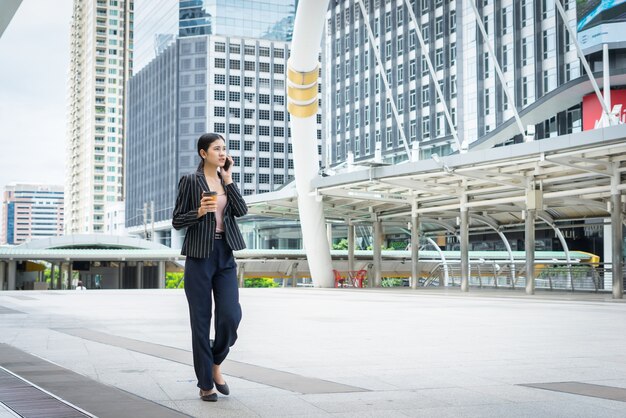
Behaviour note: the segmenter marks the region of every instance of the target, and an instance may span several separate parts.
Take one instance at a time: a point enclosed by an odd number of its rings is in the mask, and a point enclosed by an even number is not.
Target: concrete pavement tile
[[[510,404],[511,402],[505,399],[463,388],[444,388],[442,389],[424,389],[419,392],[424,394],[424,395],[446,403],[452,405],[458,406],[477,405],[502,404]]]
[[[186,400],[168,401],[160,402],[164,405],[194,417],[202,418],[207,417],[245,418],[260,417],[255,412],[249,409],[244,405],[231,398],[226,398],[220,397],[218,402],[205,402],[197,397],[194,399]]]
[[[307,402],[296,395],[268,396],[245,396],[241,395],[235,398],[247,407],[262,416],[273,417],[278,416],[299,415],[318,414],[325,411]]]
[[[555,402],[543,402],[533,404],[541,416],[560,418],[586,418],[591,417],[614,418],[624,418],[624,409],[617,410],[583,402],[563,401],[557,401]]]
[[[403,418],[408,416],[404,411],[400,410],[375,410],[373,411],[360,411],[356,412],[334,413],[324,415],[320,415],[320,417],[345,418],[397,418]],[[310,418],[316,417],[315,415]]]
[[[386,391],[384,392],[371,392],[365,393],[343,394],[313,395],[301,395],[301,397],[316,406],[330,413],[337,413],[342,412],[346,413],[376,411],[385,411],[426,408],[439,406],[450,405],[448,403],[433,399],[423,395],[420,391]]]
[[[454,406],[422,409],[416,410],[402,410],[406,415],[411,417],[428,418],[500,418],[504,417],[511,418],[548,418],[548,415],[542,415],[538,414],[539,411],[531,406],[523,405],[516,405],[514,408],[509,405],[491,405],[467,406]]]

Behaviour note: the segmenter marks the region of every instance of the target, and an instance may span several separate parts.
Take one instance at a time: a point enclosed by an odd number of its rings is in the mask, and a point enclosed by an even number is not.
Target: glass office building
[[[281,41],[290,41],[292,36],[297,0],[235,0],[231,1],[219,0],[135,0],[135,23],[134,66],[135,72],[140,70],[175,41],[177,36],[216,35],[263,39]]]
[[[283,41],[290,41],[292,36],[297,0],[266,0],[262,1],[244,0],[181,0],[179,7],[179,36],[205,35],[211,34]]]

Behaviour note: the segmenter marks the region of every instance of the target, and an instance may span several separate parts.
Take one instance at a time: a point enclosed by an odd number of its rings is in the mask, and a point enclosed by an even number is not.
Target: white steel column
[[[8,290],[15,290],[16,286],[17,264],[17,262],[12,260],[8,262],[8,269],[7,273],[8,283]]]
[[[463,194],[461,197],[460,218],[460,245],[461,267],[461,291],[465,292],[469,291],[469,276],[470,272],[469,255],[469,210],[467,206],[467,194]]]
[[[326,226],[326,231],[327,239],[329,246],[330,249],[332,249],[333,242],[332,227],[332,223],[327,223]]]
[[[418,262],[419,260],[419,216],[417,213],[417,204],[414,202],[411,220],[411,233],[410,237],[411,257],[411,270],[412,284],[411,282],[412,289],[417,289],[419,285],[419,281],[420,271]]]
[[[534,223],[536,214],[536,210],[532,209],[527,209],[525,212],[525,241],[526,269],[526,293],[530,295],[534,294],[535,290],[535,283],[534,279],[535,273],[534,263],[535,257],[534,258],[535,242],[535,227]]]
[[[288,63],[288,110],[291,116],[291,124],[293,143],[294,171],[303,241],[306,252],[314,287],[333,287],[334,281],[329,245],[326,236],[323,202],[316,199],[311,190],[310,183],[318,174],[318,159],[311,156],[318,156],[316,118],[318,106],[318,78],[319,68],[318,57],[328,4],[328,0],[299,0],[294,26],[291,54]]]
[[[373,258],[374,275],[370,283],[369,287],[379,287],[382,282],[382,276],[381,272],[382,268],[382,223],[378,217],[376,216],[373,223]]]
[[[158,264],[158,273],[157,288],[160,289],[165,289],[166,283],[166,262],[164,261],[159,261]]]
[[[613,299],[622,299],[624,290],[623,281],[624,281],[623,266],[623,207],[621,199],[621,194],[618,188],[621,181],[621,175],[619,171],[619,163],[612,163],[614,175],[611,178],[611,219],[612,241],[612,295]]]
[[[141,261],[136,263],[136,286],[137,290],[142,288],[143,270],[143,261],[142,263]]]
[[[527,277],[526,282],[526,293],[530,295],[534,294],[535,290],[535,221],[537,214],[537,210],[543,210],[543,191],[535,189],[535,185],[531,182],[526,192],[525,228],[525,244],[526,266],[526,273]]]
[[[48,285],[48,289],[53,289],[54,287],[54,280],[55,270],[55,266],[54,262],[51,262],[50,273],[50,284]]]
[[[6,269],[5,265],[6,263],[2,261],[0,261],[0,291],[2,290],[6,290],[4,288],[5,277],[6,275],[5,273]]]
[[[347,239],[348,243],[348,271],[355,271],[355,225],[349,219],[347,223],[348,225],[348,235]]]
[[[57,280],[56,289],[61,290],[63,289],[62,285],[63,281],[64,269],[64,264],[65,263],[61,262],[59,264],[59,274]]]

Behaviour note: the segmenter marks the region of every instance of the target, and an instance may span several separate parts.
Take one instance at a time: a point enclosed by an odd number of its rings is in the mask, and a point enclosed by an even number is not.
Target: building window
[[[436,39],[439,39],[443,37],[443,16],[439,16],[441,17],[437,17],[435,23],[435,31]]]
[[[422,106],[426,106],[429,105],[429,87],[428,85],[426,86],[422,86]]]
[[[508,71],[509,67],[509,51],[510,53],[509,45],[503,45],[502,48],[502,56],[501,60],[502,70],[504,72]]]
[[[491,106],[490,99],[490,89],[485,89],[484,92],[484,103],[485,115],[489,115],[490,113],[490,104]]]
[[[422,119],[422,138],[429,138],[430,136],[430,120],[429,116],[423,116]]]
[[[456,75],[451,75],[450,80],[450,94],[452,98],[456,97],[457,91],[457,84]]]
[[[445,117],[443,112],[438,112],[436,115],[436,135],[437,137],[441,137],[445,135]]]
[[[449,21],[450,29],[450,33],[454,33],[456,30],[456,12],[457,11],[453,10],[451,12],[450,10]]]
[[[489,63],[489,54],[490,53],[486,52],[484,53],[483,54],[483,78],[485,79],[489,78],[490,74]]]
[[[450,66],[455,65],[456,63],[456,55],[457,57],[456,50],[456,43],[451,43],[449,52],[450,54]]]

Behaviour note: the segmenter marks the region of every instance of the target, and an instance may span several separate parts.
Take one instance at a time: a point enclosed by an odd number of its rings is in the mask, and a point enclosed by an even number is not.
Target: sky
[[[0,191],[9,183],[38,183],[63,185],[65,175],[66,98],[69,62],[69,38],[72,9],[72,0],[23,0],[13,18],[0,38]]]

